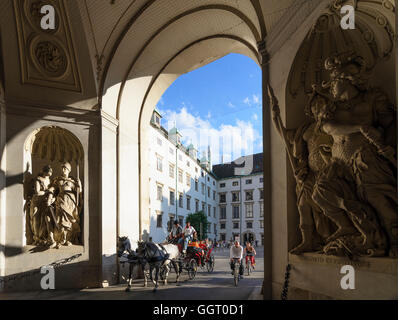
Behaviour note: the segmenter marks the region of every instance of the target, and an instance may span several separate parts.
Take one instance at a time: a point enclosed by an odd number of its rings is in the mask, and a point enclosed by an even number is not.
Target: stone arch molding
[[[26,220],[25,227],[26,244],[41,247],[47,249],[58,248],[63,245],[82,245],[82,228],[81,224],[83,212],[83,185],[81,177],[84,177],[83,170],[84,153],[82,145],[76,136],[66,129],[55,126],[46,126],[35,130],[28,136],[24,146],[24,199],[25,203],[24,207]]]

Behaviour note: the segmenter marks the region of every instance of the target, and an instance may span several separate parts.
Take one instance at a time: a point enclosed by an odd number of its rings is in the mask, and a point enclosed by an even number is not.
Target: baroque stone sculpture
[[[368,85],[369,76],[364,59],[351,52],[329,57],[325,62],[325,68],[330,76],[330,81],[321,87],[314,85],[307,108],[313,120],[294,131],[284,129],[280,118],[278,104],[271,88],[269,90],[275,127],[284,140],[295,175],[297,184],[298,209],[300,216],[300,227],[302,235],[302,243],[290,252],[294,254],[317,251],[322,247],[321,251],[327,254],[342,256],[383,256],[398,257],[398,204],[396,180],[396,109],[380,89],[372,88]]]
[[[82,188],[80,180],[69,176],[72,168],[70,163],[66,162],[61,165],[62,171],[62,176],[58,177],[51,181],[52,171],[51,165],[44,167],[42,171],[32,183],[33,191],[29,198],[29,225],[33,240],[33,245],[40,246],[45,246],[49,248],[58,248],[62,245],[67,246],[74,244],[80,244],[79,237],[81,233],[80,222],[80,214],[82,206]]]

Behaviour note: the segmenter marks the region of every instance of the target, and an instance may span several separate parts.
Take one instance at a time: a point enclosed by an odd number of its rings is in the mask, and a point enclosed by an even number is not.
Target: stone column
[[[260,55],[260,60],[262,71],[262,82],[263,120],[263,169],[264,179],[263,183],[264,203],[264,279],[262,291],[264,299],[268,300],[272,298],[272,225],[271,189],[271,129],[270,106],[267,90],[269,79],[269,55],[266,48],[266,42],[264,40],[258,43],[258,48]]]
[[[6,152],[5,148],[6,132],[6,123],[5,119],[6,117],[5,110],[5,106],[0,95],[0,280],[5,274],[5,218],[5,202],[6,198],[5,194],[6,190]],[[3,288],[2,283],[0,283],[0,292]]]
[[[115,275],[117,272],[116,246],[117,228],[117,188],[117,133],[118,121],[103,111],[101,113],[101,150],[100,154],[101,158],[100,163],[101,188],[100,197],[101,201],[99,229],[100,246],[101,276],[100,280],[104,287],[117,282],[117,278]]]

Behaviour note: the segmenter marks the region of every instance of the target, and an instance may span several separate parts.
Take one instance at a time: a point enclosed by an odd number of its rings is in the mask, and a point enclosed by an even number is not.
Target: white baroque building
[[[151,129],[149,150],[150,158],[150,206],[150,226],[149,237],[156,242],[161,242],[166,238],[174,221],[178,219],[183,226],[187,216],[191,213],[202,211],[208,216],[207,237],[212,240],[224,240],[229,241],[238,235],[242,241],[248,240],[262,244],[264,240],[262,182],[263,177],[262,168],[262,154],[251,156],[243,157],[230,164],[214,165],[211,171],[211,155],[210,150],[199,161],[197,151],[192,144],[186,148],[181,143],[182,136],[175,127],[168,132],[161,124],[161,114],[155,109],[151,121]],[[244,172],[241,172],[237,163],[245,163]]]
[[[219,240],[231,241],[238,237],[242,243],[246,241],[250,241],[257,245],[264,245],[264,217],[263,182],[263,153],[242,157],[229,164],[222,164],[213,166],[213,171],[218,179],[218,192],[219,196],[218,200],[219,220]]]
[[[210,152],[199,161],[197,151],[192,144],[186,148],[181,143],[181,135],[175,127],[168,132],[161,125],[161,115],[156,109],[152,117],[149,149],[150,161],[150,193],[149,197],[150,201],[150,228],[149,237],[156,242],[161,242],[166,238],[174,221],[178,219],[181,225],[185,224],[187,215],[201,211],[207,215],[208,222],[207,231],[207,237],[213,240],[217,239],[217,229],[218,225],[217,208],[218,204],[217,197],[217,179],[211,171]],[[204,232],[205,225],[202,230],[197,230],[198,233]]]

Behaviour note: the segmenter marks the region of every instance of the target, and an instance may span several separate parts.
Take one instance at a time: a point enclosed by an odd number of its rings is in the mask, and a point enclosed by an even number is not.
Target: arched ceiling
[[[106,0],[99,2],[95,0],[83,0],[78,2],[87,38],[93,59],[93,67],[97,74],[97,83],[100,102],[102,95],[106,93],[107,89],[126,80],[144,76],[154,76],[163,67],[166,62],[184,47],[206,37],[218,35],[229,37],[236,37],[239,41],[247,44],[248,48],[244,54],[253,57],[253,48],[257,51],[257,43],[264,39],[266,34],[280,18],[297,0],[142,0]],[[234,52],[232,43],[230,47],[225,47],[224,54]],[[208,51],[208,61],[214,61],[214,55]]]

